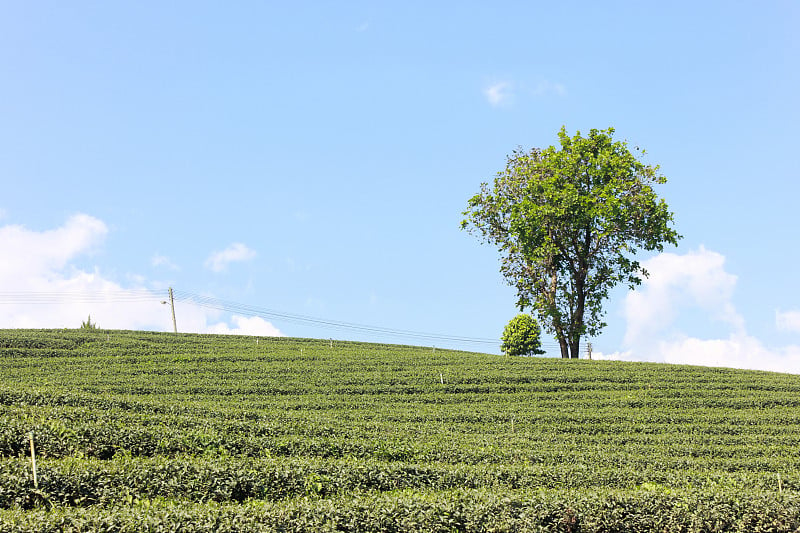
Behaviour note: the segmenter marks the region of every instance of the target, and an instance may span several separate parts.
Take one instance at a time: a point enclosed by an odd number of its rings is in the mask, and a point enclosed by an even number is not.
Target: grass
[[[794,531],[800,528],[800,375],[659,364],[508,357],[425,348],[322,340],[79,330],[0,330],[0,531],[160,531],[182,524],[183,530],[246,531],[273,530],[302,531],[636,531]],[[32,431],[36,446],[39,489],[33,486],[28,436]]]

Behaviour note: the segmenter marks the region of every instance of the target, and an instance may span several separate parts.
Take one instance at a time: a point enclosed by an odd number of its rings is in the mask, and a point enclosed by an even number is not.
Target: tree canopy
[[[501,254],[501,272],[508,283],[517,288],[519,310],[533,308],[546,331],[556,336],[563,358],[578,358],[581,336],[595,336],[605,327],[603,304],[613,286],[624,283],[633,288],[641,283],[640,276],[648,274],[634,258],[638,250],[662,251],[665,244],[676,244],[681,237],[671,226],[673,216],[665,202],[656,195],[653,185],[666,183],[666,178],[659,173],[659,167],[645,164],[630,151],[625,142],[613,140],[614,129],[591,130],[586,138],[578,132],[571,138],[563,127],[559,133],[560,146],[514,152],[508,157],[506,168],[496,175],[493,186],[483,182],[480,192],[470,199],[461,227],[497,246]],[[637,147],[635,151],[644,156],[645,152]]]

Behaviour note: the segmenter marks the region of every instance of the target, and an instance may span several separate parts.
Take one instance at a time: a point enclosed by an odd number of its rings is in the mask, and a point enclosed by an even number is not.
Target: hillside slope
[[[750,371],[636,363],[508,357],[400,346],[314,340],[108,331],[0,330],[0,531],[161,531],[181,526],[183,531],[375,531],[795,531],[800,525],[800,376]],[[30,458],[31,433],[38,461],[36,489]]]

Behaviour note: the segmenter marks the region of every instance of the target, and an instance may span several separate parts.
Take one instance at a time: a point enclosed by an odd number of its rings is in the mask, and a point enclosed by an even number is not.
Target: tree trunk
[[[579,357],[580,337],[577,338],[569,343],[570,354],[570,358],[574,359],[578,359]]]
[[[557,337],[559,343],[562,359],[579,359],[580,336],[568,339],[562,334],[558,334]]]
[[[558,337],[561,353],[561,357],[565,359],[570,358],[569,347],[567,340],[562,336],[564,335],[559,335]]]
[[[585,285],[588,268],[583,261],[578,271],[575,282],[575,286],[577,294],[577,304],[573,314],[570,326],[570,358],[575,359],[579,358],[580,337],[584,330],[584,321],[586,290]],[[587,236],[587,250],[589,245],[589,240]]]

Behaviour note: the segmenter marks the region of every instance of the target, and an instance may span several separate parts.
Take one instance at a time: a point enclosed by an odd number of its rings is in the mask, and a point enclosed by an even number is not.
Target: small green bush
[[[95,330],[97,329],[97,325],[96,323],[92,323],[90,314],[87,319],[87,321],[81,323],[81,328],[79,329],[90,330]]]
[[[511,320],[504,330],[502,337],[502,350],[506,355],[527,356],[546,353],[541,348],[541,344],[540,337],[541,329],[538,323],[531,315],[522,313]]]

